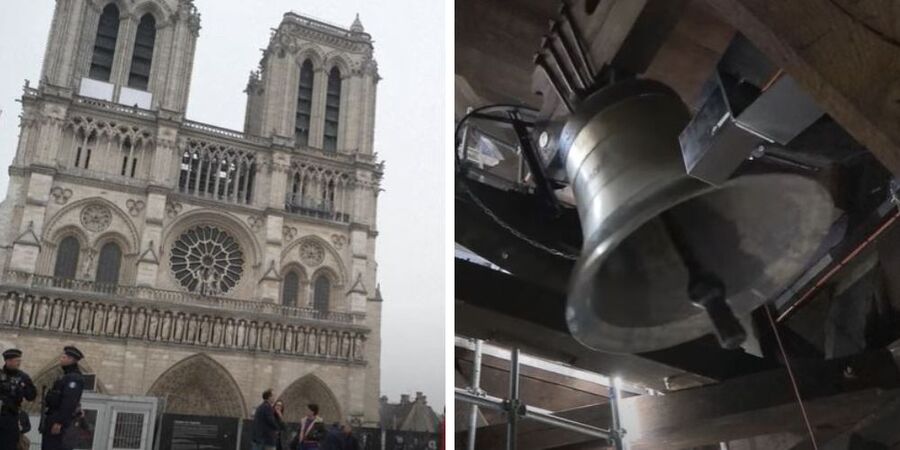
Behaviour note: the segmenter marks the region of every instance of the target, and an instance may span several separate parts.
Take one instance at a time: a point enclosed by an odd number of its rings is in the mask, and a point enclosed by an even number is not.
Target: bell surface
[[[565,317],[573,337],[588,347],[608,352],[639,353],[673,346],[713,332],[713,325],[704,309],[694,304],[688,294],[689,272],[684,249],[688,249],[690,260],[716,276],[724,284],[726,301],[739,318],[773,298],[804,269],[827,233],[834,216],[833,203],[827,190],[813,179],[791,174],[741,175],[715,187],[687,176],[677,137],[689,120],[689,112],[676,94],[663,84],[647,80],[633,80],[606,88],[587,98],[567,123],[560,137],[560,150],[575,197],[584,232],[583,252],[572,274]]]

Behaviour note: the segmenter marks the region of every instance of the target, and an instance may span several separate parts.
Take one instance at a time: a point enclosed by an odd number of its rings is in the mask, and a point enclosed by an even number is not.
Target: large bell
[[[826,234],[834,215],[831,197],[818,182],[798,175],[776,174],[738,176],[716,188],[686,175],[677,137],[690,118],[687,109],[671,89],[654,81],[640,80],[612,85],[587,98],[565,125],[560,138],[560,150],[575,197],[584,233],[584,248],[571,278],[566,315],[571,334],[586,346],[602,351],[638,353],[669,347],[721,329],[712,325],[720,312],[698,306],[696,298],[688,293],[699,270],[711,276],[724,290],[722,306],[732,318],[744,316],[779,293],[803,269]],[[722,345],[734,347],[741,339]]]

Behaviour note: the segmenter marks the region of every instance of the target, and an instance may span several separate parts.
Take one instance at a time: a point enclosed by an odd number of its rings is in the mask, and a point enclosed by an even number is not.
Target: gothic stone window
[[[175,242],[171,250],[171,271],[183,288],[189,291],[203,295],[219,295],[228,293],[239,283],[243,272],[244,260],[243,252],[237,240],[224,231],[214,226],[198,226],[184,232]]]
[[[297,300],[299,289],[299,276],[295,270],[289,270],[285,275],[282,284],[282,304],[286,306],[297,306]]]
[[[80,242],[73,236],[68,236],[61,241],[57,250],[56,261],[54,269],[54,278],[74,279],[76,274],[80,250]]]
[[[96,143],[96,132],[92,131],[86,132],[80,128],[76,133],[75,137],[76,141],[76,148],[75,167],[87,169],[89,168],[92,151]]]
[[[156,35],[156,21],[152,14],[146,13],[141,19],[138,27],[129,77],[128,86],[136,89],[147,90],[149,86],[150,74],[155,43]]]
[[[331,280],[325,275],[319,275],[316,279],[314,285],[313,305],[316,310],[321,311],[328,311],[329,307],[331,291]]]
[[[341,90],[341,74],[337,67],[333,67],[329,74],[327,88],[325,116],[325,127],[324,134],[323,149],[333,151],[337,149],[337,142],[340,110]]]
[[[253,153],[235,149],[222,145],[189,139],[182,157],[179,185],[179,190],[183,193],[204,197],[209,197],[228,202],[242,204],[251,204],[256,170],[256,159]]]
[[[119,284],[119,277],[122,253],[120,247],[114,242],[108,242],[100,249],[96,278],[97,284],[110,285],[115,285]]]
[[[313,85],[313,69],[311,61],[306,60],[301,67],[297,103],[297,110],[295,120],[295,133],[297,145],[308,145],[311,112]]]
[[[100,18],[97,33],[95,40],[89,75],[89,77],[96,80],[108,82],[110,79],[116,46],[119,28],[119,9],[115,4],[111,3],[104,8]]]

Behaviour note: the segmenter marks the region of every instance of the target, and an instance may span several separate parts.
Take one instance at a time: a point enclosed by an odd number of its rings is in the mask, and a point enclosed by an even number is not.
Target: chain
[[[466,193],[471,200],[487,215],[497,224],[514,236],[534,247],[553,255],[569,260],[576,261],[578,256],[549,247],[527,236],[510,225],[498,216],[486,205],[469,189],[468,180],[463,179],[463,186]]]
[[[891,197],[891,201],[900,209],[900,179],[895,179],[890,182],[889,187]]]

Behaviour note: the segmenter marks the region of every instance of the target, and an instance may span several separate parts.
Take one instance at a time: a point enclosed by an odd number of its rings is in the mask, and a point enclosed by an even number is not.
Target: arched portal
[[[299,422],[305,414],[307,404],[314,403],[318,405],[320,416],[328,423],[344,420],[339,403],[331,390],[323,381],[314,375],[307,375],[293,382],[290,386],[281,393],[280,399],[285,403],[287,421],[292,422]]]
[[[246,418],[247,412],[243,397],[237,384],[226,368],[205,354],[197,354],[180,361],[161,375],[154,383],[148,392],[150,396],[165,398],[165,413],[171,413],[193,415]]]

